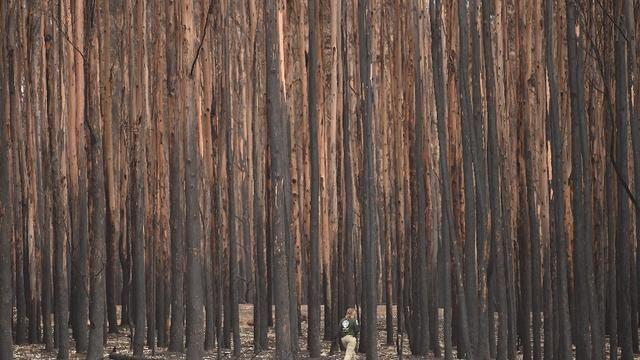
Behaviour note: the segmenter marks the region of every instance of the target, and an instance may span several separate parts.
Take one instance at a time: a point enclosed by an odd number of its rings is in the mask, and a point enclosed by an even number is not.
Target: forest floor
[[[240,304],[240,325],[242,348],[240,359],[275,359],[275,332],[273,328],[269,329],[268,338],[270,350],[255,355],[253,349],[253,306]],[[117,334],[109,334],[105,348],[104,359],[108,358],[109,353],[115,349],[116,353],[124,355],[132,355],[130,340],[130,328],[121,328],[121,332]],[[395,346],[386,346],[385,306],[379,306],[377,319],[378,337],[378,351],[380,360],[393,359],[398,359]],[[55,359],[57,354],[45,351],[44,345],[28,345],[14,346],[14,359]],[[154,355],[149,349],[145,349],[145,357],[152,359],[159,359],[180,360],[185,358],[184,354],[168,352],[165,348],[157,348]],[[308,353],[306,349],[307,335],[306,306],[301,309],[303,319],[299,341],[301,351],[299,359],[308,359]],[[343,359],[345,352],[331,353],[331,342],[322,341],[322,360],[334,360]],[[217,359],[233,359],[230,349],[222,349],[219,355],[216,350],[206,352],[204,359],[210,360]],[[431,360],[442,359],[434,356],[424,357],[417,357],[410,354],[407,338],[405,336],[403,350],[403,359],[424,359]],[[71,350],[69,359],[85,359],[87,354],[80,354],[75,352],[72,338],[70,344]],[[360,354],[358,359],[363,360],[365,356]],[[517,359],[523,359],[520,351]],[[637,355],[634,359],[640,359]],[[607,353],[609,348],[607,343]],[[441,347],[443,343],[441,338]]]
[[[270,350],[262,352],[256,355],[253,350],[253,306],[240,304],[240,325],[242,348],[240,359],[275,359],[275,332],[273,328],[269,329],[268,338]],[[113,349],[119,354],[132,355],[130,340],[130,328],[121,328],[121,332],[117,334],[108,334],[107,344],[105,348],[105,360]],[[385,307],[381,305],[378,309],[378,346],[379,356],[381,360],[398,358],[395,346],[385,346],[386,341],[385,320]],[[14,359],[55,359],[57,353],[45,352],[44,345],[36,344],[34,345],[26,345],[14,346]],[[176,360],[185,358],[184,354],[172,353],[163,348],[158,348],[153,355],[150,349],[145,349],[145,357],[152,359],[163,359]],[[300,358],[305,359],[309,357],[306,348],[307,336],[306,305],[301,308],[303,319],[299,341],[301,351]],[[322,360],[344,359],[344,352],[331,354],[331,342],[322,341]],[[70,359],[85,359],[87,354],[80,354],[75,352],[73,339],[70,339]],[[409,350],[406,336],[404,342],[404,359],[437,359],[433,357],[424,358],[412,357]],[[218,359],[217,350],[205,352],[205,359]],[[230,349],[222,349],[220,359],[232,359]],[[365,359],[365,356],[361,354],[357,359]]]

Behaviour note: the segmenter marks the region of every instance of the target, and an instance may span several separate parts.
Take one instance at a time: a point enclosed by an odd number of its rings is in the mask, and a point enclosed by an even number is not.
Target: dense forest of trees
[[[108,340],[126,333],[128,348],[117,348],[112,358],[138,359],[166,349],[196,360],[209,353],[238,358],[265,352],[278,359],[317,358],[338,350],[335,327],[347,308],[356,307],[362,327],[358,351],[375,360],[387,348],[396,356],[433,354],[446,359],[551,359],[631,359],[640,352],[640,78],[640,1],[634,0],[57,0],[1,0],[0,5],[0,359],[13,359],[19,346],[36,343],[46,354],[67,360],[75,351],[95,360],[111,353]],[[241,323],[241,306],[252,304],[252,319]]]

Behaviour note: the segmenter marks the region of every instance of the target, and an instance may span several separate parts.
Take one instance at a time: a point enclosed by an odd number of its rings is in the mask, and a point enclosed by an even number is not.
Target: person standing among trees
[[[353,360],[357,358],[355,351],[357,342],[357,338],[359,331],[359,324],[356,315],[356,310],[353,308],[348,308],[344,318],[340,320],[339,326],[339,330],[336,337],[340,338],[342,344],[346,349],[344,360]]]

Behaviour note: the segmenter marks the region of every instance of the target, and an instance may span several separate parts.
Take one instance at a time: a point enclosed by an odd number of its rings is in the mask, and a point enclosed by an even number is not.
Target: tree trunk
[[[415,8],[413,12],[413,26],[414,30],[413,43],[414,82],[415,122],[415,132],[412,145],[415,183],[414,194],[416,201],[415,205],[417,230],[417,246],[415,250],[416,268],[413,273],[417,280],[418,288],[414,294],[418,295],[415,304],[418,321],[414,321],[415,330],[418,335],[417,344],[415,355],[426,355],[429,347],[429,313],[427,283],[427,262],[424,258],[427,254],[427,245],[428,241],[425,220],[427,214],[424,176],[423,149],[424,107],[422,73],[420,41],[421,41],[419,23],[419,9]]]
[[[531,265],[531,308],[533,317],[532,321],[533,327],[533,348],[532,355],[534,360],[540,360],[542,356],[541,349],[541,331],[542,327],[541,318],[541,296],[542,282],[541,278],[542,264],[541,255],[540,226],[537,212],[536,189],[533,180],[533,160],[530,155],[525,155],[525,172],[527,188],[526,193],[528,209],[530,245],[529,252],[531,255],[530,267]],[[532,150],[531,145],[525,146],[525,150],[527,154],[531,154]],[[532,132],[525,132],[525,142],[528,144],[528,137]],[[529,332],[529,328],[525,326],[524,331]],[[525,336],[529,340],[531,337]]]
[[[61,102],[59,96],[60,64],[58,47],[52,46],[56,38],[54,24],[52,19],[47,19],[45,23],[45,50],[46,62],[45,75],[47,99],[46,110],[47,121],[43,123],[48,139],[44,139],[46,143],[43,150],[47,154],[45,158],[46,164],[43,172],[45,179],[45,192],[52,194],[53,188],[53,170],[51,162],[53,156],[48,124],[56,116],[60,116],[60,110]],[[43,240],[42,278],[42,304],[43,338],[45,345],[45,350],[53,352],[54,348],[54,335],[51,320],[53,301],[53,269],[51,252],[53,235],[52,230],[53,220],[52,207],[53,195],[49,195],[45,195],[45,225],[47,230]],[[52,7],[50,11],[56,11],[58,7]],[[6,111],[10,110],[7,106]]]
[[[77,159],[77,168],[76,179],[77,189],[75,210],[71,217],[73,222],[74,230],[72,238],[74,263],[73,268],[72,291],[73,297],[71,305],[73,310],[72,315],[73,332],[76,343],[76,351],[83,353],[87,351],[88,343],[88,329],[86,325],[88,321],[89,293],[89,274],[88,249],[89,245],[87,173],[87,161],[85,131],[84,122],[86,114],[85,87],[85,73],[84,58],[75,51],[76,93],[70,96],[76,104],[75,123],[71,131],[75,132]],[[83,0],[75,0],[74,24],[75,42],[79,49],[84,49],[85,37],[85,9]]]
[[[365,345],[364,349],[368,359],[374,360],[378,359],[377,346],[377,327],[376,323],[377,315],[377,258],[376,254],[377,226],[375,215],[376,199],[373,136],[374,121],[372,112],[373,94],[370,74],[371,57],[370,46],[371,22],[367,15],[368,11],[367,1],[358,0],[358,29],[360,72],[360,87],[363,134],[362,132],[363,169],[362,188],[363,186],[362,209],[363,220],[362,226],[363,294],[363,337],[362,341]]]
[[[604,357],[604,344],[601,332],[596,297],[593,258],[594,227],[593,214],[592,179],[591,150],[590,141],[588,137],[588,126],[585,112],[582,61],[583,63],[582,46],[582,39],[579,32],[571,31],[577,26],[575,17],[577,13],[576,3],[567,4],[567,22],[568,50],[570,66],[569,77],[572,105],[572,117],[577,126],[580,140],[574,144],[576,154],[576,168],[574,180],[577,186],[574,194],[577,198],[574,216],[575,220],[584,219],[584,226],[576,224],[574,229],[585,228],[583,233],[576,231],[574,238],[574,246],[581,255],[575,258],[574,265],[578,271],[580,276],[576,278],[577,289],[582,289],[583,293],[577,295],[577,301],[582,307],[582,313],[577,316],[582,318],[582,328],[576,329],[580,332],[577,341],[579,346],[582,341],[582,349],[578,346],[576,356],[587,359],[588,354],[592,354],[595,359]]]
[[[318,69],[318,37],[316,33],[318,14],[316,0],[310,0],[308,4],[309,22],[309,57],[308,80],[308,91],[309,131],[310,143],[309,147],[311,162],[311,197],[310,202],[311,206],[310,221],[310,276],[308,280],[309,284],[308,327],[308,347],[311,358],[316,358],[320,356],[320,282],[319,223],[320,210],[319,203],[320,199],[319,184],[320,168],[318,154],[318,131],[317,90],[316,76]]]
[[[289,153],[286,149],[285,135],[286,137],[283,108],[283,89],[281,79],[283,75],[280,65],[281,53],[278,38],[282,35],[279,29],[277,9],[284,4],[280,1],[265,1],[266,41],[267,101],[267,121],[269,125],[270,159],[270,182],[271,218],[272,246],[274,262],[273,267],[273,290],[276,308],[276,358],[295,359],[292,342],[298,340],[292,338],[292,326],[298,326],[292,323],[289,310],[290,306],[288,272],[287,245],[286,238],[289,231],[286,214],[284,191],[284,180],[288,167],[288,160]]]
[[[117,244],[120,234],[120,213],[117,207],[117,200],[118,196],[115,177],[116,165],[114,141],[112,109],[113,104],[112,97],[111,50],[111,18],[109,2],[99,2],[100,20],[99,38],[100,50],[100,86],[101,116],[103,120],[103,152],[104,172],[106,179],[107,219],[106,276],[107,316],[110,333],[118,333],[117,313],[116,282],[117,263],[116,262]]]
[[[633,162],[633,176],[634,190],[635,194],[640,194],[640,126],[638,123],[638,117],[640,106],[640,95],[638,89],[640,83],[638,73],[637,64],[638,50],[637,41],[636,18],[634,6],[634,1],[627,0],[624,2],[627,38],[628,38],[627,58],[629,73],[628,86],[629,102],[629,111],[631,130]],[[632,290],[636,290],[632,295],[632,307],[633,311],[632,320],[632,328],[638,328],[639,315],[637,310],[640,293],[638,282],[640,278],[640,252],[636,251],[636,257],[630,259],[635,272],[632,276]],[[636,354],[640,351],[639,346],[638,331],[632,332],[634,351]],[[635,214],[635,228],[640,230],[640,216],[636,209]],[[640,242],[640,231],[636,230],[636,250]]]
[[[176,26],[167,26],[167,47],[166,52],[167,68],[168,115],[171,123],[170,149],[170,178],[171,258],[171,318],[169,350],[175,352],[184,352],[185,348],[184,329],[184,256],[185,217],[184,200],[185,195],[184,182],[185,173],[184,168],[184,126],[177,121],[180,116],[180,111],[176,109],[179,103],[178,96],[181,85],[178,81],[178,75],[176,59],[180,61],[183,57],[177,58],[177,48],[181,42],[180,27]],[[175,24],[177,20],[176,11],[176,5],[168,0],[165,5],[167,19]]]
[[[0,356],[4,359],[13,359],[12,316],[13,318],[12,266],[11,255],[12,211],[10,195],[11,180],[10,176],[11,152],[10,123],[11,125],[9,98],[9,80],[6,75],[11,75],[8,70],[8,62],[3,61],[0,68],[0,168],[6,169],[0,173],[0,265],[0,302]],[[0,18],[5,25],[9,15],[8,3],[0,4]],[[5,50],[8,44],[3,41],[0,45],[0,58],[5,59]],[[7,39],[4,25],[0,30],[2,39]],[[45,325],[45,330],[50,326]]]
[[[507,322],[507,302],[505,284],[505,273],[503,252],[502,224],[499,177],[500,179],[500,156],[498,146],[497,124],[496,87],[492,41],[491,19],[492,13],[491,1],[482,1],[483,38],[486,80],[485,84],[487,97],[488,129],[488,153],[487,157],[489,165],[488,172],[491,214],[491,227],[495,260],[495,266],[497,273],[496,279],[498,290],[499,330],[499,340],[498,359],[506,359],[508,329]],[[489,316],[493,317],[490,311]],[[493,319],[489,319],[491,324]]]
[[[459,73],[458,82],[459,102],[460,106],[463,149],[464,186],[465,226],[464,270],[466,286],[465,298],[467,307],[469,330],[462,329],[463,332],[469,331],[472,339],[479,339],[480,335],[478,331],[477,318],[477,280],[476,247],[476,195],[474,187],[474,173],[473,164],[479,165],[476,159],[478,152],[474,151],[479,147],[472,145],[477,139],[472,121],[473,115],[471,101],[468,90],[469,86],[467,66],[468,58],[468,33],[467,12],[468,4],[466,0],[458,0],[459,40],[460,52],[458,62],[458,69]],[[467,356],[472,357],[477,346],[474,341],[467,349]],[[456,266],[461,267],[462,263]]]
[[[203,311],[204,303],[202,277],[201,239],[202,235],[202,215],[200,205],[200,195],[201,159],[199,144],[199,122],[197,110],[199,95],[196,86],[200,69],[191,65],[195,61],[197,43],[195,30],[195,9],[192,0],[181,0],[180,5],[180,15],[179,19],[182,60],[179,67],[179,77],[183,102],[182,107],[185,118],[185,161],[186,235],[186,251],[187,311],[187,359],[202,359],[204,347],[204,322]]]
[[[551,125],[551,139],[553,176],[552,180],[553,194],[553,208],[555,231],[555,246],[558,275],[558,289],[559,293],[554,296],[554,301],[557,297],[559,308],[553,312],[559,315],[560,331],[555,337],[561,340],[562,358],[570,357],[571,346],[568,296],[567,291],[567,248],[565,234],[564,187],[562,183],[564,176],[563,166],[561,161],[560,124],[558,101],[558,90],[552,46],[553,46],[553,2],[547,0],[545,11],[545,27],[547,31],[546,56],[546,67],[549,84],[550,95],[549,121]]]
[[[132,104],[130,109],[132,116],[130,120],[135,125],[134,142],[134,160],[130,173],[134,175],[132,205],[132,224],[133,229],[131,241],[132,245],[132,263],[133,267],[132,276],[134,329],[133,334],[133,348],[134,356],[142,356],[144,347],[146,326],[146,287],[145,264],[145,247],[146,231],[145,227],[146,211],[146,184],[147,180],[146,137],[148,123],[147,84],[146,15],[146,2],[142,0],[135,3],[130,43],[132,53],[130,76],[130,84],[136,84],[131,98]]]
[[[87,115],[87,129],[88,127],[91,170],[91,224],[92,232],[90,259],[90,308],[89,318],[90,322],[88,351],[87,358],[96,359],[103,357],[103,347],[106,304],[106,292],[105,279],[106,261],[105,256],[106,250],[105,235],[106,227],[105,220],[106,210],[103,147],[103,127],[101,111],[110,111],[111,109],[101,109],[100,97],[95,95],[100,93],[99,63],[100,61],[99,54],[98,33],[104,25],[100,16],[95,16],[101,13],[94,7],[86,8],[86,48],[87,60],[85,64],[85,70],[87,74],[85,86],[86,98],[88,102]]]
[[[256,299],[254,303],[254,352],[257,353],[268,348],[267,337],[267,310],[268,302],[266,287],[266,265],[265,250],[266,234],[264,221],[265,217],[264,184],[263,172],[266,168],[260,163],[264,160],[263,130],[262,113],[258,113],[259,107],[258,86],[262,72],[259,70],[257,58],[259,35],[256,30],[254,42],[254,62],[252,128],[252,145],[253,189],[254,193],[253,202],[253,226],[256,248],[255,262],[257,267],[256,280]],[[263,29],[264,23],[255,27]]]
[[[238,267],[238,240],[236,236],[236,221],[238,217],[236,213],[235,178],[235,159],[233,139],[234,127],[234,122],[235,118],[232,114],[232,102],[233,90],[231,78],[234,72],[234,66],[230,63],[229,52],[231,52],[229,39],[231,36],[229,16],[234,13],[234,7],[233,2],[228,2],[226,5],[227,16],[225,22],[225,43],[224,58],[223,62],[225,91],[223,95],[224,99],[225,130],[226,138],[225,144],[226,150],[227,162],[228,198],[228,216],[229,268],[229,277],[230,323],[233,336],[233,352],[236,357],[240,355],[241,346],[240,341],[238,297],[239,280]]]
[[[628,360],[633,358],[631,316],[630,264],[629,254],[631,250],[628,237],[629,227],[629,210],[627,193],[623,184],[619,184],[617,193],[618,199],[618,206],[616,242],[616,275],[618,293],[617,297],[619,335],[620,344],[622,348],[622,359]],[[619,30],[615,32],[615,92],[616,106],[615,121],[617,125],[617,136],[618,144],[616,158],[617,173],[620,179],[624,184],[628,183],[628,137],[629,121],[628,117],[627,76],[628,72],[625,53],[626,37],[626,31]],[[615,13],[618,18],[617,29],[624,29],[623,16],[624,10],[620,1],[616,1]]]

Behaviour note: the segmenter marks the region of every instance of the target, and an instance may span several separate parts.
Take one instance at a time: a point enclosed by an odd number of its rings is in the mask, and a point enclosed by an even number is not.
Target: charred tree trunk
[[[625,0],[625,13],[626,27],[628,42],[627,54],[629,74],[628,85],[629,101],[629,111],[631,130],[633,161],[634,194],[640,194],[640,124],[638,124],[640,109],[640,92],[637,90],[640,85],[640,79],[637,66],[638,60],[637,45],[638,33],[636,26],[638,23],[635,11],[635,2],[630,0]],[[638,306],[640,291],[638,284],[640,277],[640,252],[636,251],[636,256],[630,260],[635,270],[635,274],[632,274],[632,290],[636,290],[632,295],[632,307],[633,311],[632,320],[632,328],[638,328],[639,317]],[[638,331],[632,331],[634,351],[636,353],[640,352],[639,346]],[[640,215],[636,209],[635,214],[635,228],[640,230]],[[636,236],[635,243],[637,250],[640,243],[640,231],[636,230]]]
[[[147,229],[145,229],[147,180],[146,138],[148,115],[146,91],[147,87],[146,70],[146,1],[142,0],[135,3],[130,43],[131,47],[138,51],[132,52],[130,75],[131,79],[130,83],[136,85],[132,95],[132,106],[131,110],[133,117],[129,119],[134,123],[135,128],[134,139],[134,162],[130,173],[134,175],[133,184],[133,194],[131,211],[133,228],[131,241],[132,247],[132,260],[133,318],[134,323],[133,340],[133,350],[134,356],[142,356],[144,347],[146,326],[146,288],[145,265],[145,236]]]
[[[273,290],[276,308],[276,358],[295,359],[292,342],[298,340],[292,338],[292,327],[298,325],[291,322],[289,292],[291,291],[288,278],[287,237],[290,230],[286,214],[284,190],[284,182],[285,174],[288,170],[289,159],[289,153],[286,148],[285,136],[286,136],[285,118],[283,110],[283,85],[281,81],[282,71],[280,67],[280,55],[279,36],[283,36],[278,29],[277,8],[283,5],[280,1],[265,1],[266,42],[267,100],[267,121],[269,125],[270,159],[270,179],[269,186],[271,217],[270,221],[274,263],[273,268]]]
[[[368,359],[374,360],[378,359],[377,346],[377,327],[376,323],[377,317],[377,268],[376,243],[378,231],[376,217],[376,198],[373,137],[373,131],[374,121],[372,112],[373,102],[373,91],[371,83],[371,53],[370,49],[371,21],[368,15],[368,6],[366,1],[358,0],[358,27],[360,74],[360,85],[362,124],[363,177],[362,182],[363,193],[362,200],[362,213],[363,217],[362,228],[363,294],[363,337],[364,349]]]
[[[204,305],[201,248],[202,228],[203,220],[200,205],[201,158],[199,144],[199,124],[197,105],[199,92],[196,84],[199,80],[198,73],[200,69],[194,67],[196,59],[195,7],[191,0],[181,0],[180,5],[180,35],[183,57],[179,69],[179,78],[181,86],[183,103],[182,108],[185,118],[185,144],[186,148],[185,157],[185,188],[186,208],[185,219],[186,241],[187,321],[187,359],[201,359],[204,351]]]
[[[88,277],[89,273],[88,250],[89,245],[88,212],[87,167],[86,140],[84,123],[86,112],[85,85],[85,59],[76,52],[75,56],[76,78],[76,93],[70,96],[76,104],[75,122],[74,127],[69,131],[74,131],[77,142],[77,182],[76,206],[72,218],[74,229],[74,233],[72,237],[73,249],[73,268],[72,291],[73,297],[71,302],[73,331],[77,351],[83,353],[87,351],[88,343],[88,329],[86,325],[88,321],[89,293]],[[85,35],[85,5],[83,0],[75,0],[75,21],[74,26],[76,46],[84,50]]]
[[[525,139],[525,172],[527,188],[526,191],[526,196],[528,208],[530,244],[529,252],[531,256],[530,264],[531,268],[531,304],[533,331],[533,348],[532,355],[534,360],[540,360],[542,356],[541,349],[541,332],[542,328],[541,315],[541,294],[542,285],[541,274],[542,265],[541,256],[540,225],[537,212],[536,189],[533,179],[533,168],[532,149],[528,139],[532,132],[525,132]],[[524,329],[525,332],[529,333],[528,321],[527,325]],[[525,335],[524,339],[531,339],[529,336]]]
[[[412,145],[415,181],[414,196],[416,203],[414,207],[417,227],[416,238],[417,245],[414,259],[416,259],[414,273],[417,281],[418,287],[414,293],[418,295],[415,303],[417,319],[413,323],[417,335],[415,355],[426,355],[429,348],[429,311],[427,283],[427,252],[427,246],[428,242],[425,219],[427,213],[424,174],[423,151],[424,106],[422,72],[422,54],[420,45],[421,41],[419,23],[419,9],[415,8],[413,12],[413,26],[414,30],[413,43],[414,91],[415,115],[415,132]]]
[[[546,58],[546,67],[550,93],[550,107],[548,111],[551,133],[552,167],[553,171],[552,186],[554,195],[552,200],[555,231],[555,247],[558,273],[557,286],[558,293],[554,296],[554,302],[557,297],[558,309],[554,309],[554,313],[559,315],[560,333],[555,336],[561,340],[561,354],[557,354],[563,358],[569,358],[571,349],[571,336],[567,284],[567,248],[565,234],[564,187],[563,183],[564,175],[562,160],[562,154],[558,97],[558,89],[553,50],[553,4],[552,0],[547,0],[545,10],[545,29],[547,29]]]
[[[253,189],[254,193],[253,202],[253,229],[255,240],[255,262],[257,271],[255,280],[256,286],[256,295],[254,305],[254,352],[258,353],[268,348],[267,337],[267,310],[268,302],[266,284],[267,280],[266,269],[265,245],[266,241],[265,222],[265,200],[264,195],[265,187],[263,174],[266,169],[262,163],[264,156],[263,132],[264,128],[262,118],[265,113],[259,112],[259,84],[262,84],[261,73],[258,63],[258,50],[259,34],[257,30],[254,38],[253,61],[253,97],[252,126],[251,130],[252,136],[252,147]],[[264,18],[262,23],[257,19],[256,29],[264,29]]]
[[[574,218],[584,221],[584,225],[576,224],[574,239],[574,245],[579,255],[575,257],[575,265],[578,275],[575,280],[580,293],[576,295],[576,299],[580,305],[582,313],[576,316],[580,318],[578,331],[576,356],[587,359],[591,353],[594,359],[604,358],[604,344],[601,332],[595,288],[595,278],[593,262],[594,255],[593,250],[594,234],[592,173],[590,140],[588,136],[589,130],[586,118],[584,101],[582,39],[580,32],[575,31],[577,24],[577,5],[573,3],[567,3],[567,23],[568,49],[570,68],[569,75],[572,109],[572,118],[576,125],[579,135],[579,141],[573,144],[576,153],[575,176],[573,180],[576,185],[574,192],[576,199],[574,210]],[[583,228],[584,232],[577,231],[579,227]]]
[[[57,39],[52,19],[47,19],[45,28],[46,70],[46,90],[47,94],[46,105],[46,112],[47,120],[42,126],[48,129],[46,133],[49,137],[47,145],[43,151],[47,154],[44,174],[45,178],[45,192],[53,193],[53,170],[51,162],[53,156],[48,125],[53,118],[60,115],[59,81],[60,67],[58,48],[53,45]],[[53,222],[52,204],[53,196],[49,194],[46,198],[46,215],[45,226],[49,229],[43,239],[42,282],[42,308],[43,330],[43,340],[45,344],[45,350],[53,352],[54,348],[54,335],[51,320],[53,301],[53,275],[52,256],[51,252],[53,235],[51,226]],[[52,6],[51,11],[55,12],[58,7]],[[4,86],[2,78],[0,80],[0,86]],[[8,105],[4,111],[9,110]]]
[[[171,127],[169,160],[170,164],[170,177],[171,259],[171,317],[169,350],[175,352],[185,352],[184,325],[185,319],[184,308],[184,260],[185,214],[184,201],[185,195],[184,180],[185,176],[184,165],[184,127],[178,120],[181,113],[176,109],[179,103],[180,85],[178,81],[178,62],[183,59],[177,57],[177,48],[181,42],[180,28],[177,24],[176,6],[174,2],[169,1],[165,2],[166,10],[166,15],[169,22],[166,33],[167,39],[166,55],[167,59],[167,79],[168,111]]]
[[[470,95],[468,91],[469,85],[467,65],[468,59],[468,29],[467,12],[468,4],[466,0],[458,0],[459,40],[460,52],[458,62],[458,93],[459,91],[463,150],[464,186],[465,226],[464,272],[466,287],[465,297],[466,303],[469,329],[462,329],[463,332],[470,332],[471,338],[479,339],[477,315],[477,281],[476,236],[476,206],[475,201],[477,197],[474,186],[474,163],[476,168],[480,165],[476,159],[479,152],[473,144],[477,140],[474,127],[472,122],[473,114]],[[473,357],[477,346],[474,341],[471,348],[467,348],[467,356]],[[462,264],[457,264],[458,268],[462,268]]]
[[[267,278],[266,273],[265,242],[266,238],[264,222],[265,209],[265,204],[263,195],[264,191],[264,181],[262,175],[265,168],[259,163],[263,159],[262,126],[262,122],[258,123],[258,118],[262,116],[257,114],[258,106],[258,94],[254,86],[254,107],[252,128],[253,142],[253,155],[252,159],[253,163],[254,196],[253,205],[254,233],[256,244],[256,259],[255,261],[257,269],[256,278],[256,300],[254,304],[254,312],[255,316],[254,325],[254,350],[256,353],[268,348],[267,337],[267,309],[268,303],[266,287]],[[258,79],[254,79],[254,84],[258,82]]]
[[[107,214],[106,247],[106,300],[108,327],[109,333],[118,333],[117,310],[116,274],[118,270],[116,261],[117,245],[120,235],[120,214],[117,206],[116,165],[114,139],[112,86],[111,61],[111,14],[109,1],[99,2],[99,12],[100,76],[100,113],[103,120],[103,157],[105,180]]]
[[[310,357],[315,358],[320,356],[320,284],[319,222],[320,210],[319,204],[320,198],[319,186],[320,168],[318,154],[318,128],[317,91],[316,76],[318,69],[318,37],[316,33],[318,15],[317,14],[317,0],[310,0],[308,4],[309,20],[309,57],[308,80],[308,91],[309,131],[310,143],[309,147],[311,162],[310,237],[310,271],[308,295],[309,299],[308,312],[309,323],[308,332],[308,346]]]
[[[628,72],[626,58],[626,33],[623,18],[624,11],[621,1],[615,1],[615,15],[617,19],[617,31],[615,31],[615,104],[615,118],[617,134],[617,149],[616,160],[617,174],[622,183],[618,183],[618,215],[616,239],[616,275],[618,293],[617,298],[617,307],[620,344],[622,348],[622,359],[627,360],[633,359],[631,317],[631,286],[629,273],[631,269],[629,259],[631,250],[628,236],[629,214],[628,196],[624,189],[628,181],[628,139],[629,121],[628,117],[627,76]]]
[[[236,236],[236,220],[238,217],[236,213],[235,192],[235,158],[233,141],[234,127],[234,117],[231,112],[232,83],[231,78],[234,69],[230,62],[229,53],[231,51],[229,39],[232,33],[230,29],[230,22],[229,18],[233,12],[233,2],[226,3],[227,11],[224,42],[225,46],[223,63],[225,88],[224,99],[225,129],[226,139],[225,143],[227,160],[226,167],[228,182],[228,212],[227,216],[228,220],[229,264],[229,284],[228,284],[230,307],[230,324],[233,335],[233,352],[236,357],[240,355],[241,344],[240,343],[238,296],[239,281],[238,268],[238,240]]]
[[[354,224],[353,181],[351,139],[350,96],[350,79],[348,61],[348,28],[347,7],[346,0],[344,0],[342,5],[344,22],[342,25],[342,40],[343,86],[342,90],[343,98],[342,128],[343,146],[344,192],[344,253],[343,257],[344,265],[344,273],[347,285],[354,284],[354,265],[355,261],[353,251],[353,228]],[[355,306],[357,294],[353,291],[345,291],[345,298],[344,309],[338,310],[346,310],[346,308]]]
[[[485,211],[489,202],[489,195],[485,141],[485,134],[481,80],[482,64],[481,59],[480,36],[478,10],[480,2],[474,1],[470,7],[470,13],[472,56],[472,89],[475,135],[475,142],[472,138],[473,152],[475,156],[474,161],[476,192],[477,199],[476,203],[477,215],[476,248],[478,253],[477,262],[478,304],[476,329],[478,333],[476,348],[477,354],[481,359],[489,359],[489,337],[479,335],[488,331],[488,299],[487,274],[490,246],[488,238],[489,220],[489,212]],[[469,302],[473,305],[473,298],[469,297]]]
[[[92,233],[90,265],[90,309],[89,318],[90,322],[88,351],[87,358],[96,359],[103,357],[103,350],[106,303],[106,294],[105,277],[106,261],[105,256],[106,250],[105,235],[106,227],[105,220],[106,210],[104,174],[102,120],[100,112],[99,89],[99,55],[98,32],[102,21],[97,10],[95,3],[90,3],[85,12],[86,16],[85,24],[86,48],[87,60],[85,64],[85,71],[87,75],[85,88],[87,103],[87,123],[89,138],[91,172],[91,223]]]
[[[507,353],[507,338],[508,334],[507,315],[507,299],[505,285],[505,271],[503,251],[501,202],[500,189],[500,163],[501,155],[499,155],[496,104],[496,83],[492,42],[492,33],[491,26],[492,8],[490,0],[483,0],[482,5],[483,43],[486,77],[487,111],[488,115],[487,128],[488,150],[487,154],[489,191],[490,195],[491,221],[492,247],[494,251],[494,256],[498,297],[499,325],[498,341],[499,345],[497,352],[498,359],[506,359]],[[489,316],[494,317],[490,311]],[[491,325],[493,319],[489,319]]]
[[[0,302],[0,356],[4,359],[13,359],[12,319],[13,315],[12,264],[11,258],[12,228],[12,209],[10,197],[11,180],[10,175],[11,146],[10,127],[11,122],[10,113],[9,95],[8,62],[3,61],[0,67],[0,168],[6,169],[0,173]],[[0,31],[1,36],[5,41],[0,42],[0,58],[5,59],[5,49],[7,48],[5,26],[1,26]],[[3,2],[0,6],[0,18],[5,25],[8,18],[8,4]]]

